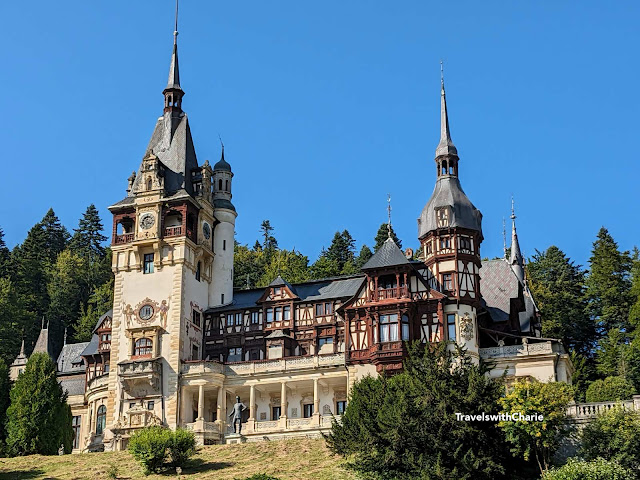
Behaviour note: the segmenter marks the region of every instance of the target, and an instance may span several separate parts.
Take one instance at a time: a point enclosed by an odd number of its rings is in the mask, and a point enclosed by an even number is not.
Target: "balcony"
[[[164,237],[174,237],[181,236],[183,231],[182,226],[174,226],[170,227],[166,227],[164,230]]]
[[[117,245],[129,243],[133,242],[134,238],[134,233],[124,233],[126,234],[116,235],[114,237],[114,242],[113,240],[114,245]]]
[[[109,375],[107,373],[100,375],[96,376],[88,380],[86,388],[87,392],[92,392],[99,389],[106,388],[108,384]]]
[[[396,287],[383,289],[379,289],[373,293],[373,301],[380,301],[393,299],[406,298],[408,297],[408,290],[406,286]]]
[[[614,408],[620,408],[630,410],[640,411],[640,395],[634,395],[631,400],[618,401],[600,402],[584,403],[570,404],[567,408],[567,415],[574,421],[578,423],[583,423],[591,421],[596,417],[609,411]]]
[[[154,358],[156,359],[137,360],[125,362],[118,364],[118,371],[119,377],[123,384],[126,390],[130,391],[135,388],[139,384],[146,384],[157,390],[159,389],[160,381],[162,370],[161,358]]]
[[[224,374],[230,376],[248,376],[262,373],[285,372],[290,372],[304,370],[311,370],[319,368],[345,366],[345,357],[344,353],[335,354],[291,357],[269,360],[263,360],[225,364],[213,361],[195,362],[185,362],[182,366],[182,373],[186,375],[211,373],[220,374]]]
[[[556,353],[560,353],[558,347],[553,345],[549,340],[544,342],[516,345],[485,348],[480,348],[479,351],[480,357],[484,359],[493,359],[511,357],[517,357],[548,354]]]

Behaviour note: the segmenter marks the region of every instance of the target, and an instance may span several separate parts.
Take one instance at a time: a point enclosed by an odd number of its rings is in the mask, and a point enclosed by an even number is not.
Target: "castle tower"
[[[180,375],[182,362],[202,359],[204,309],[231,301],[235,209],[231,203],[231,168],[218,162],[213,170],[207,161],[199,167],[186,113],[182,109],[183,90],[180,84],[176,22],[168,83],[163,92],[164,100],[163,113],[157,122],[138,171],[128,178],[127,197],[109,207],[113,215],[112,267],[115,277],[108,388],[107,398],[89,406],[93,411],[106,406],[105,449],[123,449],[131,433],[142,425],[131,419],[143,411],[146,424],[160,423],[174,429],[180,422]],[[219,178],[223,180],[224,192],[218,192],[211,184]]]
[[[421,245],[421,252],[428,270],[430,287],[443,293],[447,296],[444,308],[445,339],[454,340],[467,348],[470,354],[477,357],[478,351],[477,309],[480,305],[479,270],[481,266],[480,245],[483,239],[481,225],[482,215],[470,201],[462,189],[458,174],[458,152],[452,141],[449,126],[444,80],[441,82],[441,136],[436,151],[435,161],[437,168],[436,184],[433,193],[418,219],[418,235]]]

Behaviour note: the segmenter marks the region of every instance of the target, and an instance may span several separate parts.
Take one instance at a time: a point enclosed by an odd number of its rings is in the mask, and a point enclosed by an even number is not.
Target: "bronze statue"
[[[242,412],[248,408],[240,401],[240,397],[236,396],[236,402],[233,407],[233,411],[229,415],[229,417],[232,417],[232,421],[234,433],[241,434],[242,422]],[[238,430],[236,433],[236,422],[238,426]]]

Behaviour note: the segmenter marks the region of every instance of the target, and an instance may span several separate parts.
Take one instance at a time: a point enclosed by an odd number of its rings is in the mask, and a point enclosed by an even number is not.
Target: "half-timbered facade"
[[[571,381],[572,366],[559,341],[540,337],[540,316],[527,284],[512,213],[512,249],[509,259],[481,261],[482,215],[461,189],[458,152],[451,139],[444,85],[441,90],[441,134],[435,157],[435,187],[418,219],[419,255],[401,251],[390,237],[363,267],[360,274],[291,284],[280,277],[264,288],[233,291],[235,206],[231,203],[233,172],[223,153],[213,168],[207,161],[199,165],[182,101],[184,94],[179,80],[177,38],[175,31],[168,85],[163,91],[164,104],[139,167],[128,179],[126,197],[109,207],[113,215],[112,247],[115,282],[113,308],[99,319],[89,343],[65,345],[58,359],[59,378],[72,404],[75,452],[125,448],[132,433],[150,424],[193,429],[201,443],[237,442],[314,435],[327,431],[346,408],[350,386],[365,375],[390,374],[401,369],[408,342],[446,342],[463,346],[476,361],[487,360],[496,365],[493,376],[506,372],[509,378],[529,376],[545,381]],[[245,405],[242,436],[232,434],[228,416],[237,395]],[[11,367],[12,378],[17,377],[27,361],[23,350]],[[43,327],[35,352],[48,350],[48,330]]]

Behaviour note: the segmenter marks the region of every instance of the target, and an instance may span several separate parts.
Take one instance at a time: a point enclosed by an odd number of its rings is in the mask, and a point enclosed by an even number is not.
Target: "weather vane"
[[[387,201],[388,203],[387,209],[388,217],[388,237],[391,238],[391,209],[392,211],[391,204],[391,197],[389,193],[388,195]]]

